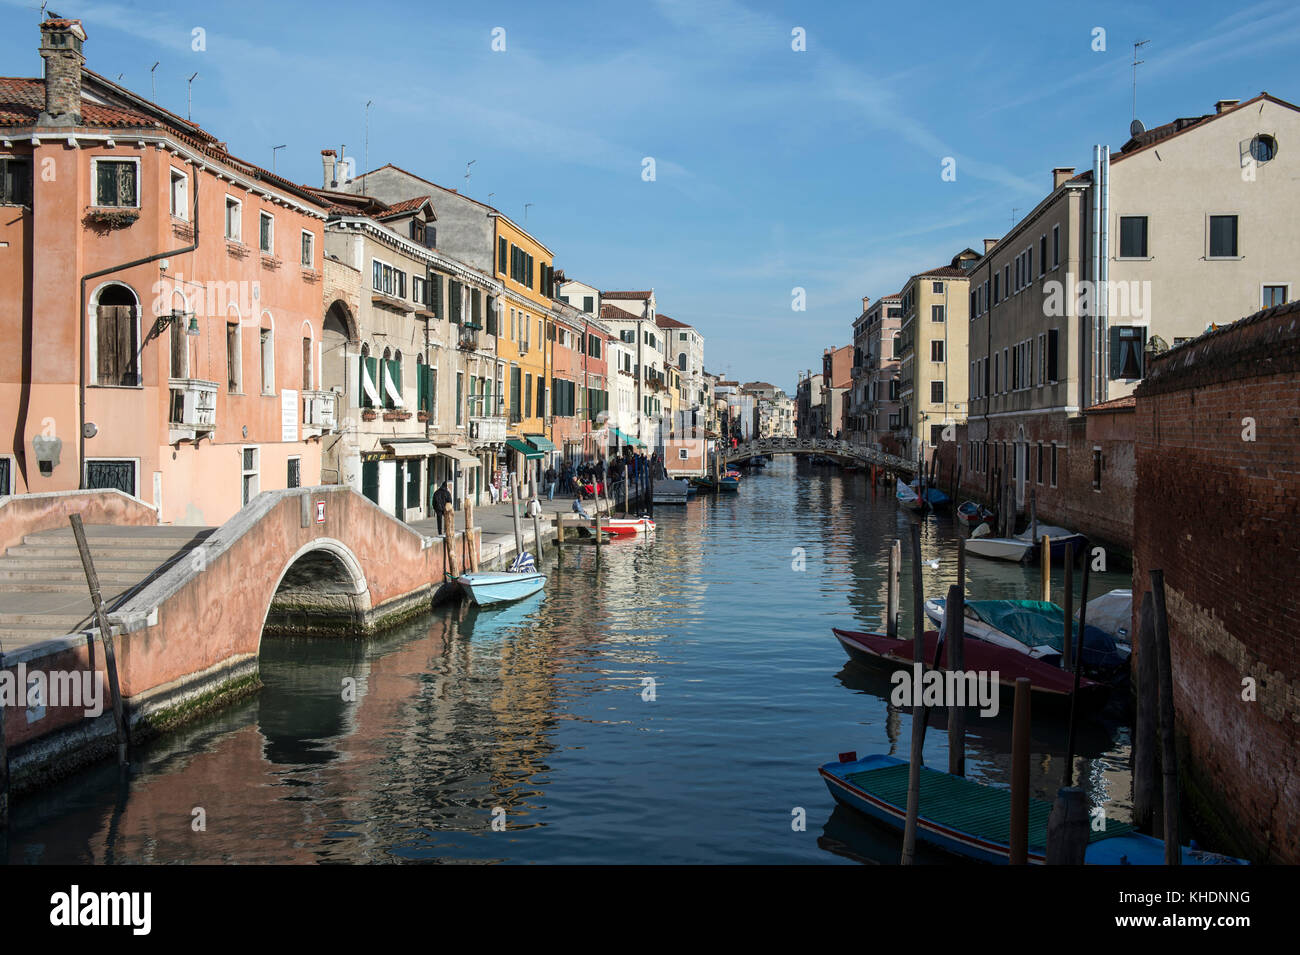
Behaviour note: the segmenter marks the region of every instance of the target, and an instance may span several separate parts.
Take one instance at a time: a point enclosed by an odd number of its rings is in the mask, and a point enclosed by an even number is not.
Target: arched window
[[[138,298],[132,289],[120,283],[110,283],[102,288],[95,297],[93,342],[95,350],[96,383],[100,385],[121,386],[135,386],[140,384],[139,365],[140,335]]]
[[[274,319],[270,311],[264,309],[261,314],[259,332],[259,348],[261,372],[261,394],[266,395],[273,395],[275,391]]]

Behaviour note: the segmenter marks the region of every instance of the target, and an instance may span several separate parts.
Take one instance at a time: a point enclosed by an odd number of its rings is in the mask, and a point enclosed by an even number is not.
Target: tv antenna
[[[273,169],[272,167],[273,174],[276,173],[276,155],[279,150],[285,148],[287,144],[282,144],[273,147]]]
[[[192,81],[200,74],[196,71],[187,81],[187,121],[192,121]]]
[[[466,189],[468,189],[468,184],[471,177],[471,168],[476,162],[476,160],[467,161],[466,167],[466,171],[464,178],[466,185]]]
[[[160,65],[160,61],[156,61],[151,68],[150,72],[151,74],[151,98],[156,102],[157,97],[156,94],[156,74],[155,72],[158,65]]]
[[[528,209],[535,203],[524,203],[525,215],[525,221],[527,221],[528,215]]]
[[[1137,66],[1145,62],[1137,58],[1141,47],[1149,43],[1149,40],[1134,41],[1134,53],[1132,65],[1133,74],[1132,85],[1133,109],[1133,120],[1137,121],[1136,100],[1136,86]],[[1137,133],[1132,134],[1137,136]]]

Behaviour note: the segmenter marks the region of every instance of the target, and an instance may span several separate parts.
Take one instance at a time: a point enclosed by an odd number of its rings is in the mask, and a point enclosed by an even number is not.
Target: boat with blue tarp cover
[[[1011,791],[922,766],[920,773],[917,839],[953,854],[976,861],[1007,864],[1010,856]],[[900,832],[906,823],[909,766],[906,760],[880,753],[857,759],[855,753],[844,753],[845,759],[826,763],[819,770],[834,800]],[[1164,841],[1137,832],[1130,824],[1107,818],[1103,829],[1090,831],[1084,862],[1090,865],[1160,865],[1164,863]],[[1028,863],[1044,864],[1046,860],[1046,832],[1052,806],[1047,800],[1030,798],[1028,817]],[[1202,850],[1194,846],[1181,848],[1182,865],[1245,865],[1244,860]]]

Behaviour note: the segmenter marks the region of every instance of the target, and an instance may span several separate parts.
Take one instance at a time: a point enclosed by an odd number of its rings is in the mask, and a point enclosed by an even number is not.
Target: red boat
[[[618,537],[634,537],[640,534],[653,532],[656,524],[648,518],[610,518],[601,520],[601,528]],[[595,528],[594,520],[589,526]]]
[[[1075,679],[1072,673],[1014,650],[969,637],[963,640],[964,671],[996,672],[1002,690],[1014,692],[1017,677],[1029,677],[1033,696],[1046,702],[1068,703]],[[896,669],[913,662],[913,641],[909,639],[892,639],[882,634],[832,629],[853,662]],[[1109,687],[1081,676],[1079,702],[1083,708],[1090,709],[1103,705],[1109,693]],[[938,633],[932,630],[924,633],[925,662],[932,665]],[[946,640],[939,657],[939,665],[946,668],[948,645]]]

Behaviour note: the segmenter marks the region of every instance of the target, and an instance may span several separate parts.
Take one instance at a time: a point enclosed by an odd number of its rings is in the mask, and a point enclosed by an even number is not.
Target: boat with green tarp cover
[[[976,861],[1003,863],[1009,862],[1011,791],[922,766],[920,773],[920,795],[916,837],[945,851]],[[879,753],[858,759],[855,753],[845,753],[842,760],[824,764],[819,770],[835,800],[901,832],[905,825],[909,774],[908,761]],[[1090,831],[1085,864],[1112,865],[1164,864],[1164,842],[1139,833],[1130,825],[1107,817],[1101,830]],[[1048,801],[1030,797],[1028,819],[1028,861],[1032,864],[1045,864],[1047,823],[1053,806]],[[1243,864],[1243,860],[1204,851],[1194,847],[1182,847],[1182,865]]]

